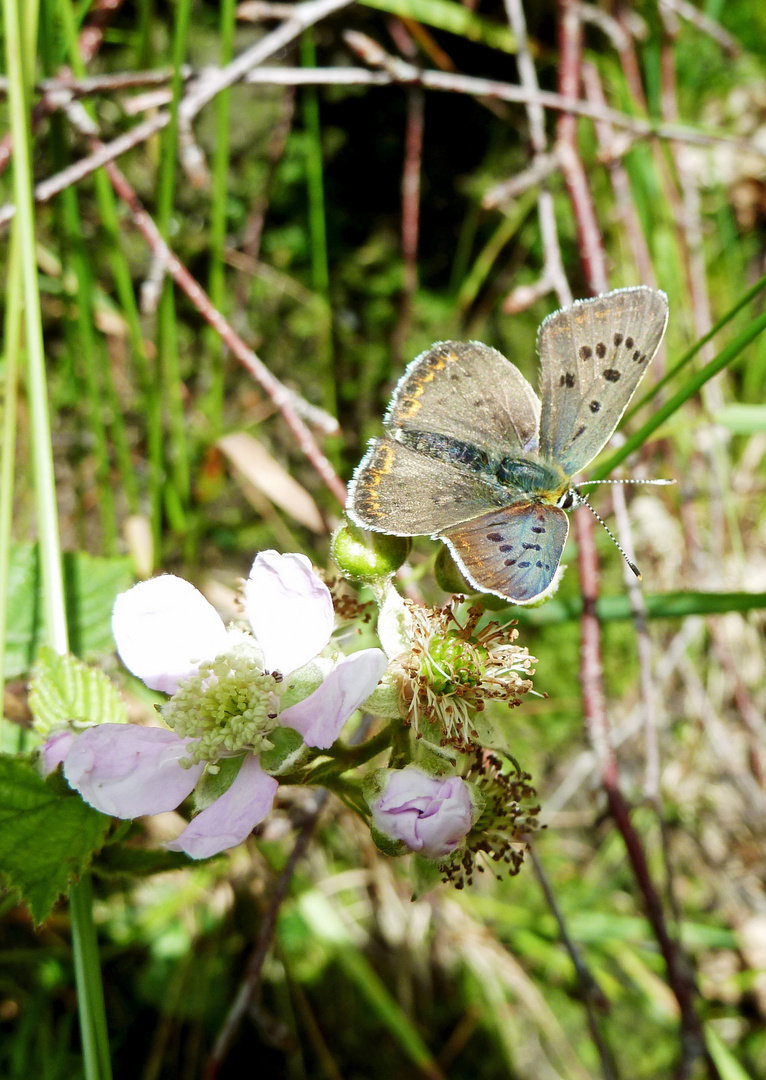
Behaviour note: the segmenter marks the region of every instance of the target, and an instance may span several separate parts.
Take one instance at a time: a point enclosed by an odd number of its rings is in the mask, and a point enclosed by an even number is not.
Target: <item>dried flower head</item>
[[[501,701],[512,707],[520,704],[523,695],[531,691],[534,659],[525,648],[514,644],[519,632],[513,627],[490,622],[477,629],[484,610],[479,606],[470,607],[462,624],[455,611],[461,599],[455,597],[442,608],[419,607],[407,601],[410,650],[395,658],[390,671],[398,686],[401,711],[419,738],[423,735],[425,723],[441,728],[436,740],[442,745],[451,745],[463,752],[475,750],[478,736],[474,726],[474,716],[483,710],[487,701]]]
[[[484,801],[484,807],[465,840],[465,844],[455,856],[442,862],[440,868],[444,878],[460,889],[472,883],[474,869],[483,873],[485,864],[502,864],[509,876],[514,876],[519,872],[528,848],[528,835],[539,828],[538,815],[541,807],[535,802],[537,790],[530,784],[531,776],[516,767],[513,773],[503,772],[500,758],[488,751],[478,749],[464,774],[464,779],[478,789]],[[495,876],[500,879],[503,875],[494,869]]]

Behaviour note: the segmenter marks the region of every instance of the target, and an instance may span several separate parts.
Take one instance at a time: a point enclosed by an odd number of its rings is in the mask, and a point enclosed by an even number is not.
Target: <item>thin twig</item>
[[[556,225],[552,193],[543,186],[538,197],[538,212],[543,249],[544,264],[539,281],[539,289],[544,293],[551,289],[556,293],[559,302],[562,307],[572,304],[572,296],[563,266]],[[521,84],[528,93],[535,94],[540,93],[536,70],[528,47],[525,17],[521,0],[505,0],[506,13],[517,43],[517,62]],[[527,106],[530,140],[533,151],[533,165],[540,156],[547,156],[544,112],[541,104],[529,102]],[[503,310],[508,313],[519,312],[521,302],[530,296],[529,286],[522,286],[522,293],[518,289],[511,292],[504,303]]]
[[[219,335],[232,353],[254,377],[278,408],[294,436],[299,447],[326,485],[344,506],[346,497],[346,489],[295,408],[294,397],[237,334],[221,313],[214,307],[206,293],[164,241],[153,220],[143,207],[133,188],[114,162],[107,162],[105,168],[114,189],[130,209],[134,223],[146,240],[154,257],[162,260],[168,272],[194,306]],[[99,149],[99,139],[93,134],[94,124],[75,102],[69,118],[87,138],[93,149]]]
[[[673,12],[693,25],[700,31],[713,39],[726,52],[734,59],[742,53],[742,45],[716,21],[708,16],[686,0],[659,0],[660,9],[665,9]]]
[[[557,923],[561,940],[569,955],[576,973],[580,999],[584,1006],[590,1032],[598,1053],[605,1080],[616,1080],[617,1074],[616,1063],[609,1047],[605,1041],[596,1014],[596,1007],[602,1012],[608,1012],[609,1002],[592,973],[583,960],[575,942],[569,933],[564,917],[531,837],[527,836],[527,845],[532,863],[549,907]]]
[[[261,971],[272,941],[280,908],[288,893],[297,864],[307,849],[317,821],[329,795],[325,789],[316,794],[313,807],[308,813],[305,821],[299,831],[293,848],[279,877],[270,890],[268,907],[264,913],[256,943],[247,965],[246,971],[236,996],[230,1007],[216,1039],[203,1075],[203,1080],[214,1080],[218,1075],[244,1016],[260,996]]]
[[[557,150],[563,176],[574,214],[579,250],[590,289],[594,294],[605,293],[608,288],[605,250],[585,169],[577,145],[577,118],[569,112],[561,115],[557,123]],[[577,8],[570,0],[559,0],[559,90],[562,96],[577,99],[580,87],[580,69],[582,49],[582,27]]]

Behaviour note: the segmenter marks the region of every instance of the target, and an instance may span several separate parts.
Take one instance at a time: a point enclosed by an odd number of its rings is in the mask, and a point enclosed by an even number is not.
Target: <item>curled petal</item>
[[[76,738],[74,732],[70,730],[62,730],[55,733],[46,741],[41,750],[41,756],[43,775],[47,776],[64,762]]]
[[[431,776],[414,766],[391,772],[382,795],[371,805],[373,825],[381,832],[397,840],[402,840],[411,850],[428,858],[437,859],[449,854],[456,848],[471,829],[477,813],[472,803],[467,785],[462,778],[454,775],[445,779]]]
[[[70,785],[78,790],[87,802],[103,813],[122,818],[131,818],[173,810],[190,794],[205,768],[202,764],[184,768],[179,761],[187,755],[186,744],[174,732],[158,728],[147,728],[132,724],[102,724],[85,731],[77,737],[64,762],[64,773]]]
[[[329,640],[334,624],[333,604],[329,590],[314,572],[308,559],[300,554],[282,554],[269,550],[258,554],[253,564],[245,589],[245,608],[252,630],[264,654],[266,669],[288,674],[308,662],[322,650]]]
[[[226,630],[219,615],[198,590],[187,581],[172,575],[164,575],[138,584],[116,598],[112,618],[112,629],[120,656],[126,667],[152,689],[171,694],[177,690],[179,680],[196,673],[200,661],[214,658],[225,651],[227,646]]]
[[[193,819],[176,840],[166,845],[172,850],[183,851],[192,858],[198,859],[205,858],[242,843],[254,828],[270,812],[278,786],[277,780],[264,772],[257,757],[248,754],[244,760],[237,776],[227,791]]]
[[[316,691],[302,701],[283,710],[279,717],[281,723],[298,731],[308,745],[323,749],[329,748],[338,737],[345,723],[355,710],[370,696],[386,669],[387,661],[385,654],[379,649],[370,649],[360,651],[342,659],[329,674]]]

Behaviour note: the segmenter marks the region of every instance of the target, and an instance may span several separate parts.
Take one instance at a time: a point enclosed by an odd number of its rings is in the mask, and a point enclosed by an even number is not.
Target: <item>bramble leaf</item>
[[[30,763],[17,756],[0,754],[0,874],[9,888],[18,894],[29,909],[36,924],[40,924],[48,915],[57,899],[87,868],[94,853],[103,845],[111,819],[90,807],[76,793],[60,790],[63,782],[55,773],[47,782]]]

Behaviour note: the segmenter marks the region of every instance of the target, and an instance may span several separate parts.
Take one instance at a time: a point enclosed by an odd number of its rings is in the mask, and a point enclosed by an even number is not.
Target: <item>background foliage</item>
[[[638,489],[616,527],[643,569],[647,620],[626,591],[622,561],[605,534],[598,534],[604,692],[621,778],[671,932],[693,970],[709,1062],[679,1047],[679,1010],[620,835],[609,813],[586,732],[579,680],[581,604],[573,541],[564,555],[570,567],[555,601],[520,615],[522,641],[538,659],[536,688],[545,695],[502,717],[518,758],[535,777],[548,828],[535,843],[541,869],[589,976],[576,971],[534,867],[499,883],[488,873],[463,894],[441,889],[411,902],[407,865],[380,857],[356,819],[330,800],[280,907],[258,999],[219,1066],[209,1061],[311,798],[286,788],[261,837],[205,865],[185,866],[151,851],[178,823],[157,819],[104,849],[93,872],[114,1076],[150,1080],[241,1075],[255,1065],[262,1076],[645,1077],[717,1074],[729,1080],[766,1074],[766,893],[764,889],[764,596],[766,589],[764,491],[766,348],[761,290],[677,373],[673,365],[763,278],[766,210],[766,10],[756,0],[580,5],[526,4],[531,55],[542,90],[558,91],[565,64],[559,32],[573,12],[583,19],[582,94],[636,120],[685,126],[651,137],[578,119],[575,146],[591,193],[611,288],[643,281],[668,291],[671,315],[665,348],[648,379],[672,376],[624,429],[636,432],[678,394],[682,400],[625,463],[630,475],[676,478],[676,488]],[[501,349],[536,384],[535,332],[543,316],[561,304],[549,275],[556,245],[543,243],[539,215],[542,177],[551,195],[561,260],[575,297],[591,292],[587,245],[566,157],[546,162],[532,153],[525,106],[482,94],[424,89],[388,60],[389,85],[294,85],[315,65],[337,77],[362,63],[344,32],[366,33],[393,57],[424,69],[518,84],[517,39],[496,0],[381,0],[344,7],[298,35],[266,62],[294,69],[282,85],[243,82],[214,94],[191,127],[206,168],[178,148],[177,103],[194,92],[188,76],[227,63],[274,28],[278,5],[189,2],[42,2],[36,52],[34,179],[42,181],[89,154],[87,114],[104,142],[168,113],[117,165],[181,261],[271,373],[303,399],[339,418],[337,435],[311,429],[340,477],[348,480],[406,362],[437,339],[481,339]],[[101,169],[36,208],[37,257],[58,493],[75,653],[100,660],[120,681],[134,717],[151,704],[110,655],[108,618],[113,596],[137,574],[170,569],[198,582],[225,614],[258,548],[304,551],[324,568],[339,504],[273,403],[188,297],[163,277],[126,201]],[[0,1075],[51,1079],[81,1076],[68,911],[62,902],[38,930],[11,888],[1,903]],[[3,749],[30,749],[24,684],[39,642],[40,596],[34,549],[18,546],[11,562]],[[12,530],[19,543],[35,535],[29,444],[30,387],[20,380]],[[133,87],[110,82],[54,108],[41,80],[134,73]],[[431,570],[435,544],[417,539],[403,584],[415,596],[441,603]],[[14,300],[10,245],[3,245],[9,368]],[[55,811],[75,833],[74,800],[58,793]],[[6,816],[17,798],[45,798],[31,785],[2,794]],[[547,110],[548,154],[567,133]],[[723,355],[721,372],[705,383],[693,376]],[[603,488],[596,505],[606,515],[621,496]],[[512,196],[492,195],[498,184],[522,175]],[[656,727],[660,774],[652,777],[652,723]]]

